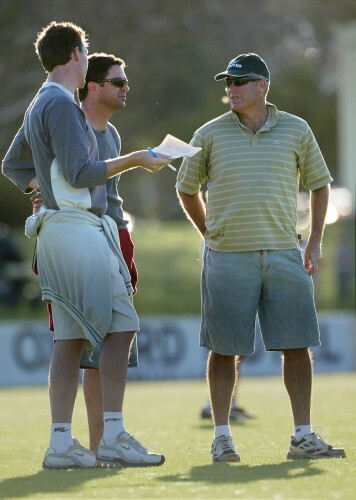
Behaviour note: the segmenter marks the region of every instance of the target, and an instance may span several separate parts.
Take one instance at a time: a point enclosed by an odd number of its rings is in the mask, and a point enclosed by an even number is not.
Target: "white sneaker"
[[[163,464],[165,460],[165,456],[158,454],[149,452],[141,443],[127,432],[121,432],[117,437],[115,443],[112,445],[107,445],[103,438],[100,442],[97,453],[97,461],[99,466],[112,468],[119,467],[135,467],[158,466]]]
[[[58,469],[81,468],[92,468],[96,467],[96,461],[95,454],[89,450],[80,445],[77,439],[73,439],[73,445],[69,447],[67,451],[63,453],[58,453],[52,448],[48,448],[45,455],[42,465],[43,469]]]
[[[335,448],[331,445],[322,439],[320,435],[314,432],[305,436],[300,441],[296,441],[295,437],[291,437],[291,442],[290,449],[287,455],[287,459],[310,459],[333,458],[342,458],[347,457],[343,448]]]
[[[213,462],[240,462],[240,458],[234,447],[233,441],[231,436],[219,436],[213,440],[211,451]]]

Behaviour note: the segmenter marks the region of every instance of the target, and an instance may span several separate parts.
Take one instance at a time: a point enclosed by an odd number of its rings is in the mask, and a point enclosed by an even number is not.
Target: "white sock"
[[[113,444],[116,440],[117,435],[121,433],[126,431],[123,420],[122,412],[104,412],[103,417],[104,425],[103,438],[108,445]]]
[[[305,436],[312,433],[312,429],[311,425],[299,425],[294,427],[294,435],[296,440],[299,441]]]
[[[73,443],[72,431],[72,427],[71,423],[53,423],[51,426],[50,442],[49,447],[54,449],[57,453],[63,453],[68,450],[68,449]]]
[[[217,426],[214,426],[214,439],[218,437],[223,435],[226,436],[232,436],[229,425],[221,425]]]

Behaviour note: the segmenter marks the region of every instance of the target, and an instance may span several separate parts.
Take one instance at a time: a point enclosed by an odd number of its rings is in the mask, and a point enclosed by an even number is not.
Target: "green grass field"
[[[355,499],[356,455],[356,433],[355,422],[356,406],[354,374],[316,375],[314,386],[313,405],[313,425],[323,425],[323,436],[333,444],[345,447],[347,458],[343,459],[292,462],[285,460],[292,426],[288,401],[280,378],[246,378],[241,381],[240,403],[258,418],[231,425],[235,443],[243,461],[239,464],[212,464],[209,451],[212,438],[212,423],[199,419],[199,411],[206,398],[206,389],[204,381],[129,382],[126,393],[125,422],[129,431],[138,435],[154,451],[164,452],[167,461],[162,467],[112,470],[42,471],[41,464],[49,435],[49,413],[46,387],[0,389],[1,408],[0,419],[1,448],[0,461],[0,498],[41,498],[62,499],[85,498],[183,498],[200,499],[205,498],[276,499]],[[88,442],[85,411],[82,394],[80,389],[76,406],[73,426],[75,434],[85,446]]]

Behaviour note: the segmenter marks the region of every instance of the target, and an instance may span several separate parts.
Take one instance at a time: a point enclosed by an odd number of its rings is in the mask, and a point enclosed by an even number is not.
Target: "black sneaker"
[[[206,403],[202,409],[201,412],[201,418],[204,419],[211,419],[212,417],[212,415],[210,403]]]
[[[230,407],[230,415],[229,413],[230,420],[239,421],[239,420],[256,418],[254,416],[247,413],[243,408],[235,406]],[[201,418],[204,419],[211,419],[212,417],[211,407],[209,403],[208,403],[202,408],[201,413]]]
[[[248,413],[243,408],[235,406],[232,406],[230,409],[230,420],[234,420],[239,421],[246,419],[253,419],[256,417],[255,416]]]

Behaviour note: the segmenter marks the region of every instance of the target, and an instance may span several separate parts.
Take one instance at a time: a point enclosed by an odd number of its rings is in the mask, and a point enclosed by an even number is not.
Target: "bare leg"
[[[235,359],[236,365],[236,379],[232,397],[231,404],[232,407],[236,407],[237,405],[237,395],[239,378],[238,373],[239,375],[239,369],[240,365],[246,358],[246,356],[236,356],[236,361]]]
[[[235,382],[237,377],[235,363],[235,356],[224,356],[211,352],[208,359],[207,378],[209,387],[212,410],[214,421],[216,426],[229,424],[229,416],[232,394],[235,386]]]
[[[294,422],[294,425],[310,425],[311,403],[312,375],[312,361],[311,354],[307,348],[303,349],[291,349],[283,351],[283,371],[284,383],[290,399]]]
[[[121,332],[119,333],[109,333],[105,338],[103,342],[103,347],[101,352],[100,365],[100,373],[102,394],[103,406],[103,411],[108,412],[121,412],[122,410],[124,395],[126,384],[129,354],[130,348],[135,332]]]
[[[100,377],[99,369],[85,369],[83,376],[83,390],[86,406],[89,431],[90,450],[96,453],[101,438],[103,434],[103,408]]]
[[[53,423],[61,422],[62,423],[68,423],[72,422],[73,409],[78,387],[80,359],[86,341],[83,339],[75,339],[73,340],[59,340],[55,342],[53,352],[49,375],[49,391],[52,419]]]

